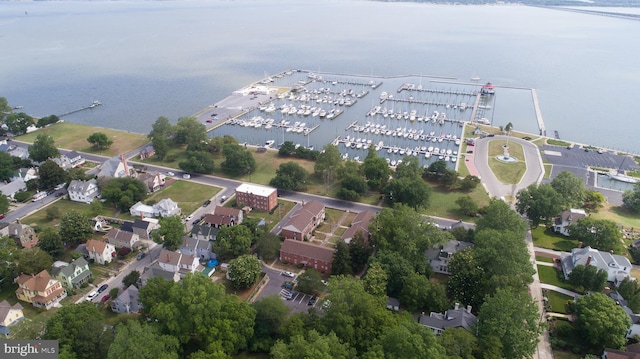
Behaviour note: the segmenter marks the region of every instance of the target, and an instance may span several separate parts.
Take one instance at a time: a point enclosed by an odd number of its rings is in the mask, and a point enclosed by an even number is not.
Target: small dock
[[[67,112],[62,114],[57,115],[58,117],[62,117],[85,110],[89,109],[93,109],[103,104],[100,103],[102,102],[97,101],[93,101],[90,105],[86,106],[73,110]]]
[[[531,91],[534,107],[539,129],[539,134],[542,136],[546,136],[546,131],[545,127],[541,113],[537,96],[535,89],[531,89]]]
[[[435,93],[444,94],[463,95],[472,96],[476,95],[478,91],[465,91],[443,90],[437,89],[423,88],[414,84],[410,83],[406,83],[398,88],[397,92],[400,93],[403,91],[411,91],[422,92]]]
[[[355,121],[346,127],[345,130],[346,131],[354,127],[358,124],[358,120]]]

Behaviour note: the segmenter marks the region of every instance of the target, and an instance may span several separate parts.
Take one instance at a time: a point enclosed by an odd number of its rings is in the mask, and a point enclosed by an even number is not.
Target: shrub
[[[120,259],[124,259],[131,251],[132,250],[126,247],[123,247],[118,250],[118,258]]]

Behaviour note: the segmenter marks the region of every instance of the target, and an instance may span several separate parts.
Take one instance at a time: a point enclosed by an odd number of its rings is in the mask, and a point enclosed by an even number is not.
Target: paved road
[[[498,198],[508,196],[515,197],[518,191],[535,183],[540,183],[544,175],[544,169],[538,147],[528,141],[510,136],[508,141],[522,145],[526,164],[526,170],[520,182],[516,184],[505,184],[499,181],[493,173],[488,164],[488,143],[493,140],[506,140],[508,136],[496,136],[494,137],[487,137],[477,140],[475,147],[474,163],[481,177],[482,181],[490,196]]]

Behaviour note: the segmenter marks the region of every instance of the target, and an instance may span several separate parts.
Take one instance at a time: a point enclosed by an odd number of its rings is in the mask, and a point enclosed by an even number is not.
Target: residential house
[[[168,271],[162,268],[161,264],[157,262],[151,266],[145,269],[145,272],[141,276],[138,282],[140,288],[146,285],[149,279],[158,276],[163,278],[169,281],[178,282],[181,278],[178,272]]]
[[[400,304],[398,299],[396,298],[391,297],[387,297],[387,304],[386,308],[394,311],[398,311],[399,310],[399,306]]]
[[[627,350],[622,350],[607,348],[605,348],[603,353],[601,357],[603,359],[640,359],[640,344],[636,344],[628,345],[625,349]]]
[[[341,238],[345,243],[349,244],[351,240],[352,240],[356,233],[360,232],[363,236],[363,237],[367,243],[370,238],[369,223],[370,225],[371,220],[375,215],[375,213],[371,211],[362,211],[356,216],[352,222],[350,227],[344,232]]]
[[[559,217],[554,220],[553,230],[557,233],[563,234],[565,236],[569,236],[570,226],[576,223],[580,219],[586,217],[586,212],[582,209],[570,209],[562,212]]]
[[[124,248],[135,249],[140,243],[140,239],[138,235],[132,232],[124,231],[120,229],[116,228],[112,228],[107,234],[108,243],[112,244],[116,249]]]
[[[158,216],[158,212],[156,210],[153,206],[146,205],[139,201],[139,202],[135,203],[131,208],[130,206],[130,215],[143,218],[148,217],[156,217]]]
[[[24,315],[22,310],[23,308],[21,304],[17,303],[13,305],[9,304],[5,299],[0,304],[0,326],[8,327],[18,322],[23,319],[24,319]]]
[[[191,237],[196,239],[203,240],[212,241],[216,239],[216,236],[219,230],[218,228],[207,225],[194,224],[192,227],[192,230],[190,234]]]
[[[95,178],[87,181],[77,180],[72,180],[69,185],[67,189],[69,196],[70,201],[82,202],[88,204],[89,204],[99,195],[98,188],[98,184]]]
[[[126,157],[124,155],[120,155],[111,158],[99,166],[97,177],[111,177],[115,178],[126,177],[136,177],[137,173],[133,167],[129,167]]]
[[[10,238],[14,239],[17,245],[26,248],[30,248],[38,244],[39,239],[36,234],[32,227],[29,226],[29,225],[17,223],[11,223],[8,227],[8,234]]]
[[[66,170],[77,167],[79,167],[85,163],[85,159],[76,151],[71,151],[66,154],[61,154],[60,157],[52,158],[52,160],[62,168]]]
[[[27,189],[25,181],[19,178],[17,179],[16,179],[11,182],[4,184],[0,184],[0,193],[11,199],[14,199],[14,195],[19,192],[21,191],[25,191]]]
[[[154,145],[147,145],[143,147],[139,154],[140,161],[151,157],[156,154],[154,153],[156,152],[153,146]]]
[[[49,309],[60,302],[67,294],[66,290],[62,285],[60,281],[51,277],[45,269],[36,275],[21,274],[13,281],[19,285],[19,287],[16,291],[16,295],[19,301],[20,300],[31,303],[36,307],[43,307],[48,310]]]
[[[569,275],[576,266],[580,265],[587,266],[592,265],[607,272],[607,280],[614,283],[616,286],[625,278],[629,277],[632,266],[629,260],[623,256],[597,250],[589,246],[582,248],[573,248],[570,253],[563,253],[561,257],[561,263],[565,279],[568,279]]]
[[[614,302],[624,310],[630,320],[631,324],[626,333],[626,338],[631,339],[636,336],[640,336],[640,314],[635,314],[628,306],[628,302],[620,294],[620,293],[614,290],[612,291],[609,287],[605,287],[604,292],[607,296],[611,298]]]
[[[229,216],[225,216],[217,214],[206,214],[203,220],[204,224],[207,226],[215,228],[220,228],[224,226],[228,227],[233,226],[237,224],[234,218]]]
[[[181,209],[179,208],[177,203],[168,198],[161,200],[157,203],[152,206],[142,204],[141,202],[138,202],[130,208],[130,213],[132,216],[143,217],[165,217],[169,216],[178,215],[181,213]]]
[[[198,265],[199,265],[199,261],[198,257],[193,254],[189,255],[178,252],[170,251],[163,248],[157,261],[162,269],[168,272],[178,273],[181,275],[185,275],[189,273],[195,273]]]
[[[138,176],[138,179],[146,185],[148,193],[152,193],[164,187],[165,183],[166,176],[162,174],[155,172],[157,173],[143,173]]]
[[[280,250],[280,261],[297,265],[298,264],[302,264],[306,266],[311,267],[321,272],[330,273],[335,249],[292,239],[285,239]]]
[[[86,249],[88,253],[90,259],[94,260],[95,263],[102,264],[108,263],[112,261],[116,254],[115,247],[111,244],[104,241],[94,240],[88,240],[86,243]]]
[[[213,257],[213,253],[211,250],[211,242],[207,240],[202,240],[190,237],[183,237],[183,243],[179,251],[181,253],[184,255],[192,255],[200,259],[201,262],[211,259]]]
[[[133,285],[130,285],[117,296],[111,303],[111,310],[116,313],[126,314],[131,313],[135,313],[139,312],[142,307],[142,305],[139,300],[139,291],[137,287]]]
[[[12,178],[12,180],[18,179],[18,178],[22,179],[25,183],[33,179],[38,179],[39,177],[39,172],[37,168],[33,167],[29,168],[22,168],[18,169],[18,170]]]
[[[60,281],[63,286],[68,289],[80,288],[83,284],[88,283],[92,275],[87,261],[83,257],[79,257],[69,264],[65,262],[55,262],[50,274]]]
[[[275,188],[264,186],[244,183],[237,187],[235,191],[236,201],[239,207],[248,206],[256,210],[267,212],[270,211],[276,207],[278,203],[277,198],[277,191]]]
[[[285,238],[289,238],[301,241],[310,237],[311,233],[325,218],[325,205],[317,201],[313,200],[304,204],[303,204],[301,209],[290,217],[289,221],[283,225],[280,235]]]
[[[449,328],[463,328],[469,330],[477,321],[477,317],[471,313],[471,306],[467,306],[467,308],[459,308],[459,304],[457,302],[454,309],[450,309],[442,313],[431,312],[429,316],[423,315],[419,317],[419,323],[433,330],[434,334],[439,335],[445,330]]]
[[[213,214],[232,218],[235,224],[241,224],[243,221],[243,211],[239,209],[226,207],[222,206],[216,206],[214,209]]]
[[[141,220],[137,219],[133,222],[126,221],[121,225],[121,230],[133,233],[137,235],[141,239],[151,239],[151,232],[159,227],[157,219],[147,218]]]
[[[27,148],[14,145],[9,145],[9,147],[7,151],[12,157],[17,157],[21,159],[28,159],[29,157],[29,153]]]
[[[450,274],[448,266],[449,262],[454,254],[466,248],[473,247],[473,244],[469,242],[464,242],[455,240],[451,240],[443,245],[436,245],[433,249],[427,250],[426,254],[429,259],[429,262],[434,272],[448,275]]]

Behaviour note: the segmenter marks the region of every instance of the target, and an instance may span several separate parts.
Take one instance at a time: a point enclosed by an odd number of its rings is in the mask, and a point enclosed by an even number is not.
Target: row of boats
[[[416,146],[413,148],[407,147],[405,148],[397,146],[385,146],[384,141],[379,141],[377,145],[374,147],[377,152],[386,148],[387,154],[397,154],[411,156],[417,156],[423,154],[425,158],[429,158],[432,156],[443,157],[439,159],[451,160],[447,157],[453,156],[452,162],[456,162],[455,158],[458,154],[457,150],[448,149],[431,146]],[[358,149],[369,149],[372,145],[372,140],[368,139],[354,138],[347,136],[343,142],[345,148]]]
[[[233,119],[227,122],[228,125],[237,125],[243,127],[260,129],[263,128],[270,131],[273,127],[280,128],[286,128],[286,132],[303,133],[306,135],[310,133],[313,129],[304,122],[297,121],[293,122],[284,120],[277,122],[272,118],[264,118],[260,116],[255,116],[248,119]]]
[[[335,108],[327,110],[320,107],[305,105],[296,106],[291,104],[284,104],[278,108],[282,115],[288,115],[292,116],[295,115],[301,117],[311,116],[312,117],[317,117],[329,119],[334,119],[345,111],[339,108]],[[270,104],[262,106],[258,109],[268,114],[270,114],[276,111],[276,105]]]
[[[384,118],[395,118],[398,120],[408,120],[412,122],[416,121],[421,122],[431,122],[434,124],[439,123],[440,125],[444,125],[445,121],[458,122],[460,123],[464,121],[461,121],[453,119],[448,119],[446,113],[444,112],[435,111],[431,114],[426,114],[423,116],[417,114],[417,110],[407,111],[401,112],[403,111],[396,112],[392,109],[388,109],[385,107],[375,106],[366,115],[373,117],[380,115]]]
[[[442,133],[438,136],[434,130],[427,133],[422,129],[415,129],[399,128],[393,129],[389,128],[385,125],[367,123],[366,125],[362,126],[355,125],[351,127],[353,131],[366,134],[385,135],[392,137],[398,137],[410,140],[430,142],[437,142],[441,143],[445,141],[453,141],[456,145],[460,145],[460,138],[449,133]]]

